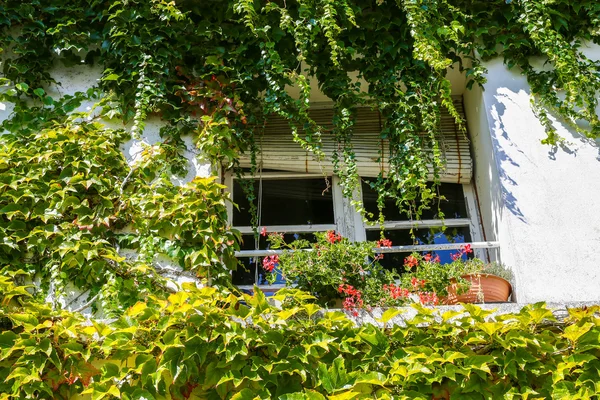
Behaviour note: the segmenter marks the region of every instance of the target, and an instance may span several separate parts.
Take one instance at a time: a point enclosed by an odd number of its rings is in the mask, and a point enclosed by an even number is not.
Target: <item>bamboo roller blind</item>
[[[269,118],[263,136],[259,139],[259,146],[262,154],[257,154],[257,161],[262,164],[263,169],[305,173],[333,173],[332,154],[338,146],[332,132],[333,109],[316,109],[310,111],[311,118],[318,124],[324,127],[321,147],[325,154],[325,159],[318,161],[316,155],[306,151],[298,144],[293,141],[291,129],[286,119],[276,116]],[[376,177],[382,170],[387,176],[389,157],[389,140],[379,138],[381,123],[379,113],[368,108],[358,108],[353,131],[352,143],[359,176]],[[437,137],[445,166],[440,173],[440,182],[457,183],[468,183],[472,175],[472,160],[470,154],[468,140],[458,127],[454,119],[443,107]],[[463,118],[465,114],[461,98],[454,98],[454,105]],[[250,155],[244,155],[240,161],[242,167],[250,167]]]

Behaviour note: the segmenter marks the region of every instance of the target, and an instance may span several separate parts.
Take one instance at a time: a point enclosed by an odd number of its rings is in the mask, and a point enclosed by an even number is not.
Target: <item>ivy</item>
[[[564,119],[590,138],[598,138],[600,123],[596,112],[600,64],[583,56],[581,48],[587,42],[599,42],[600,8],[595,1],[415,0],[364,0],[208,1],[75,0],[67,3],[56,0],[5,0],[0,7],[1,101],[14,108],[8,119],[2,122],[0,173],[0,271],[15,273],[25,271],[29,280],[39,282],[37,297],[64,292],[71,283],[99,301],[95,305],[118,315],[128,306],[152,294],[165,297],[172,286],[152,267],[158,254],[167,254],[188,272],[213,283],[228,285],[228,271],[236,267],[237,234],[227,226],[225,193],[215,177],[197,180],[177,187],[170,176],[185,174],[184,150],[198,151],[213,165],[214,176],[224,168],[238,169],[239,154],[252,153],[251,174],[257,174],[261,134],[270,114],[288,119],[296,142],[323,160],[322,137],[329,134],[339,143],[333,164],[348,198],[360,182],[354,157],[353,130],[356,107],[369,107],[381,112],[382,138],[389,140],[389,172],[372,180],[382,206],[389,197],[411,218],[418,219],[426,207],[436,207],[438,174],[444,166],[436,134],[443,107],[465,128],[451,101],[447,69],[454,66],[467,74],[468,86],[485,84],[484,59],[501,56],[509,68],[519,68],[531,85],[533,108],[549,134],[543,142],[554,145],[560,142],[552,116]],[[73,67],[98,64],[103,71],[98,85],[83,93],[63,96],[51,73],[55,66]],[[118,148],[132,138],[142,138],[148,117],[160,117],[162,143],[144,146],[141,156],[129,165]],[[311,80],[332,100],[336,111],[332,130],[317,124],[309,117]],[[136,250],[140,256],[131,261],[119,255],[125,247]],[[542,57],[552,68],[538,71],[531,57]],[[192,135],[195,149],[187,149],[184,138]],[[292,97],[286,89],[298,86],[300,95]],[[92,104],[92,112],[81,113],[82,106]]]
[[[600,332],[597,308],[571,309],[567,319],[560,323],[543,304],[527,305],[520,312],[492,317],[491,312],[472,305],[465,305],[463,310],[436,311],[416,305],[415,317],[402,319],[404,326],[392,323],[401,311],[389,309],[378,318],[380,326],[368,324],[356,325],[340,312],[324,312],[311,302],[311,296],[296,290],[284,290],[275,297],[284,304],[280,307],[271,306],[260,290],[255,297],[241,297],[213,288],[198,289],[193,285],[164,299],[151,296],[127,309],[121,317],[111,322],[94,321],[90,324],[77,314],[54,310],[31,299],[28,288],[14,285],[8,277],[1,276],[0,284],[0,392],[3,399],[22,398],[71,398],[83,394],[95,399],[115,398],[182,399],[198,398],[217,399],[373,399],[442,399],[455,397],[473,399],[515,398],[594,398],[599,394],[597,384],[599,378],[598,339]]]

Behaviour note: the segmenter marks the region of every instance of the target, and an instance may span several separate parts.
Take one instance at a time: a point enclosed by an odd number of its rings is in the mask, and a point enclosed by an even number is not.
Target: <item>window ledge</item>
[[[345,313],[349,319],[353,321],[356,325],[371,324],[381,327],[384,325],[377,321],[388,308],[374,308],[369,311],[362,309],[358,309],[358,316],[353,316],[351,312],[343,309],[332,309],[321,311],[321,314],[328,311],[340,311]],[[562,322],[565,318],[569,316],[568,310],[574,308],[600,306],[600,301],[583,301],[581,302],[556,302],[546,303],[547,308],[551,310],[558,322]],[[507,302],[505,303],[481,304],[475,304],[481,309],[493,311],[490,315],[485,318],[489,320],[499,315],[519,313],[525,307],[535,303],[517,303]],[[417,311],[411,307],[397,307],[404,312],[389,321],[387,325],[395,325],[406,326],[406,321],[412,319],[417,315]],[[427,306],[434,311],[434,315],[440,320],[443,313],[447,311],[457,311],[467,313],[464,309],[462,305],[444,305],[440,306]]]

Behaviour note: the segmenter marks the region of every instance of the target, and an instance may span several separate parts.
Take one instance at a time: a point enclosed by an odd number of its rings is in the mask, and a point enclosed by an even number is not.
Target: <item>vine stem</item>
[[[120,187],[120,192],[123,193],[123,191],[126,185],[130,179],[133,173],[137,168],[136,167],[132,167],[127,175],[124,179]]]
[[[92,297],[89,301],[85,303],[81,306],[76,309],[70,311],[75,313],[77,312],[80,312],[91,306],[99,297],[101,293],[97,293],[96,295]]]

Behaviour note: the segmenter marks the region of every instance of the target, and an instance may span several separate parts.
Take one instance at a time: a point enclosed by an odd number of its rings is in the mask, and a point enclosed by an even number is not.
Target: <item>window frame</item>
[[[380,230],[379,224],[367,226],[360,215],[351,204],[351,199],[345,198],[343,195],[339,177],[334,175],[330,177],[331,184],[334,220],[334,224],[290,225],[260,225],[266,228],[268,232],[293,233],[308,233],[334,230],[352,241],[366,241],[367,230]],[[407,230],[413,228],[457,227],[468,228],[471,236],[471,242],[483,242],[482,225],[477,205],[474,188],[470,183],[461,183],[465,202],[467,217],[463,218],[452,218],[411,221],[385,221],[384,226],[385,230]],[[280,179],[325,178],[323,174],[287,172],[262,172],[262,173],[253,179],[273,180]],[[250,234],[254,232],[252,226],[233,226],[233,206],[232,202],[227,202],[228,224],[243,234]],[[224,176],[224,182],[231,199],[233,199],[234,180],[238,178],[230,171],[225,171]],[[272,292],[282,288],[285,284],[262,285],[256,285],[263,291]],[[485,248],[474,248],[475,256],[481,258],[486,257]],[[362,189],[359,185],[354,194],[354,198],[362,199]],[[255,285],[236,285],[241,289],[251,290]],[[412,247],[422,247],[424,251],[428,245],[416,245]],[[254,256],[258,263],[262,257]]]

